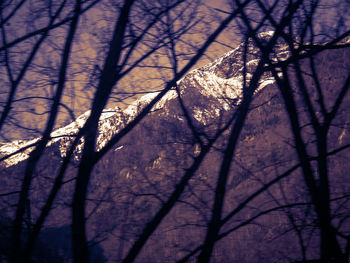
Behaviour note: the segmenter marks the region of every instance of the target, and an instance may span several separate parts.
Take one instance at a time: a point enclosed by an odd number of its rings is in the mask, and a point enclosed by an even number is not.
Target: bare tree
[[[323,262],[347,262],[347,259],[337,240],[337,232],[332,225],[332,216],[330,200],[330,183],[327,152],[328,152],[329,129],[344,101],[349,87],[349,76],[345,77],[343,84],[339,83],[339,89],[335,90],[334,103],[325,100],[325,98],[330,96],[320,82],[320,77],[316,69],[314,55],[322,50],[337,48],[343,49],[348,45],[336,45],[348,35],[348,31],[342,32],[326,44],[319,46],[313,44],[316,40],[315,31],[316,11],[321,5],[320,1],[316,1],[308,5],[304,3],[301,10],[305,16],[305,20],[300,19],[295,23],[290,24],[287,32],[283,34],[283,38],[289,46],[292,60],[291,64],[295,75],[291,76],[291,71],[287,64],[281,65],[281,68],[276,70],[273,63],[269,61],[271,71],[275,78],[284,100],[285,106],[288,113],[294,137],[296,150],[302,165],[303,175],[306,184],[319,221],[320,235],[320,257]],[[305,118],[308,119],[313,131],[315,138],[317,161],[316,171],[310,159],[310,146],[307,145],[301,122],[305,121]],[[268,18],[274,28],[278,25],[276,21],[262,2],[258,1],[263,13],[268,15]],[[299,100],[306,109],[306,118],[298,109],[299,105],[295,98],[297,93],[295,92],[294,87],[300,95]],[[302,60],[298,59],[305,50],[306,46],[310,55],[307,55],[308,59]],[[249,21],[247,18],[244,25],[249,26]],[[320,115],[316,114],[316,108],[320,109]],[[263,49],[263,44],[259,42],[259,47]],[[313,101],[316,96],[315,103]]]
[[[62,184],[62,179],[74,149],[80,139],[84,137],[84,148],[80,162],[75,194],[73,201],[73,245],[77,261],[87,261],[88,257],[85,233],[84,212],[86,193],[86,189],[92,169],[99,159],[117,142],[126,134],[149,112],[152,107],[198,60],[210,44],[232,19],[234,15],[230,16],[208,39],[184,68],[169,81],[164,90],[128,125],[109,142],[104,148],[97,152],[95,146],[99,118],[109,99],[116,84],[143,61],[163,46],[167,39],[159,39],[159,32],[154,35],[155,25],[163,23],[162,16],[185,1],[179,1],[171,4],[159,2],[160,6],[155,14],[152,7],[144,7],[142,2],[134,5],[151,17],[148,25],[141,27],[133,22],[139,18],[131,13],[137,11],[132,11],[135,1],[125,1],[121,7],[116,25],[103,68],[98,77],[98,84],[91,107],[91,114],[84,126],[77,135],[64,161],[49,198],[28,240],[23,257],[28,258],[33,245],[48,214],[57,193]],[[61,71],[54,101],[43,137],[36,145],[35,150],[31,152],[30,157],[28,161],[14,223],[13,261],[20,257],[22,224],[25,207],[28,202],[29,190],[36,165],[42,155],[46,145],[50,139],[50,133],[54,127],[57,111],[66,82],[65,78],[70,50],[73,42],[73,38],[81,8],[78,2],[71,26],[71,31],[67,31],[66,47],[62,56]],[[190,26],[181,29],[172,35],[178,38],[197,24],[193,22]],[[158,37],[153,46],[148,46],[147,42],[149,37]],[[15,88],[13,93],[6,108],[11,109]],[[4,43],[5,52],[15,44]],[[137,58],[133,54],[143,49],[144,53]],[[50,25],[45,29],[49,30],[56,27]],[[12,43],[20,43],[21,37]],[[4,112],[4,122],[8,114]],[[34,33],[27,36],[29,37],[40,32]],[[146,44],[140,44],[143,40]],[[186,3],[187,7],[192,5]]]
[[[323,75],[325,59],[333,54],[344,56],[349,47],[347,17],[338,9],[347,5],[338,3],[334,17],[320,21],[325,4],[321,1],[231,1],[229,10],[211,9],[224,18],[204,33],[202,27],[208,25],[208,12],[199,1],[158,1],[151,3],[140,0],[106,1],[77,1],[73,4],[63,0],[55,4],[51,1],[37,6],[46,17],[33,19],[32,28],[10,37],[13,23],[29,8],[29,1],[6,1],[1,3],[1,74],[6,81],[0,127],[4,131],[15,125],[32,130],[41,137],[7,156],[1,156],[1,160],[7,160],[19,153],[29,153],[20,178],[21,187],[1,193],[0,197],[15,203],[15,214],[12,231],[11,262],[29,261],[47,221],[61,202],[71,207],[72,256],[75,262],[91,262],[91,245],[101,242],[120,230],[120,239],[133,238],[119,242],[117,259],[127,263],[142,259],[142,252],[167,225],[177,233],[195,228],[192,243],[180,244],[175,250],[180,254],[173,257],[183,262],[198,254],[197,262],[232,260],[230,256],[218,258],[214,249],[231,251],[232,240],[241,238],[240,231],[253,231],[254,227],[270,228],[275,214],[283,226],[277,234],[271,229],[265,231],[286,242],[299,245],[301,251],[282,255],[284,261],[309,260],[315,255],[323,262],[347,262],[350,250],[348,228],[348,188],[339,186],[346,166],[337,167],[338,158],[346,158],[348,149],[346,108],[350,83],[348,63],[333,65],[346,76],[330,82]],[[221,67],[209,70],[221,81],[234,78],[239,85],[230,89],[240,94],[233,98],[224,89],[217,100],[225,104],[225,110],[217,110],[213,119],[198,125],[198,110],[195,96],[186,99],[184,86],[194,84],[182,78],[207,52],[227,28],[239,28],[244,42],[231,54],[237,54],[235,67],[233,61],[222,56],[216,63]],[[143,125],[156,116],[157,106],[168,94],[177,95],[175,115],[179,113],[183,126],[166,130],[187,135],[180,148],[177,138],[160,143],[154,150],[163,149],[159,155],[147,153],[152,166],[121,168],[128,159],[141,157],[135,151],[118,153],[130,136],[142,141],[135,133],[144,129]],[[73,133],[60,135],[65,144],[64,156],[59,158],[51,177],[41,173],[41,163],[49,159],[45,154],[49,146],[57,142],[52,133],[62,122],[61,106],[73,117],[78,113],[88,110],[79,120],[84,120]],[[111,105],[127,103],[131,97],[148,92],[158,92],[138,109],[131,119],[126,118],[108,135],[101,134],[101,119]],[[34,100],[44,101],[40,117],[46,120],[36,127],[18,122],[22,109],[26,114],[31,111],[19,102]],[[89,228],[105,215],[101,211],[108,207],[122,211],[120,218],[110,218],[95,231]],[[172,156],[178,166],[164,173],[159,167],[160,158],[177,151],[185,154]],[[50,182],[34,212],[36,178],[43,178]],[[150,209],[140,213],[135,229],[130,235],[124,222],[135,216],[141,203]],[[48,76],[39,95],[30,92],[31,85],[40,84],[40,76]],[[283,129],[279,138],[266,139],[264,130]],[[102,186],[95,182],[108,176],[117,182]],[[79,53],[81,42],[93,38],[86,52]],[[310,234],[313,243],[320,243],[318,252],[305,241]],[[186,220],[173,215],[181,210],[198,212],[184,215]],[[210,158],[214,158],[209,174],[203,175]],[[85,109],[76,110],[74,104],[84,100]],[[45,57],[45,52],[50,50],[58,56],[54,59]],[[15,53],[25,49],[30,56],[24,58]],[[262,229],[255,237],[263,239],[268,235]],[[92,32],[86,32],[86,24],[97,25]],[[263,261],[270,248],[256,257]],[[337,32],[331,32],[329,26],[335,21]],[[129,181],[133,171],[140,180]],[[45,21],[46,25],[37,27],[35,21]],[[112,166],[115,171],[98,172]],[[123,111],[112,109],[113,113],[123,115]],[[110,136],[102,144],[100,136]],[[276,249],[275,255],[288,252]],[[70,193],[60,200],[61,192]],[[48,86],[53,90],[44,95]],[[111,165],[108,158],[116,158]],[[51,38],[61,36],[56,42]],[[273,112],[282,109],[286,112]]]

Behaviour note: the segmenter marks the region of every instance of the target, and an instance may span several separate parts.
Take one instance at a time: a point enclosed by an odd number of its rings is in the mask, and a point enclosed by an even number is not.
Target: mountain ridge
[[[222,109],[226,110],[230,110],[230,101],[234,100],[236,104],[240,99],[242,91],[242,75],[243,65],[241,60],[238,56],[242,54],[243,43],[236,48],[228,52],[204,66],[193,70],[186,74],[177,84],[180,88],[180,94],[184,93],[187,86],[197,86],[201,95],[211,98],[215,98],[222,103]],[[121,128],[116,127],[123,127],[135,117],[143,107],[159,94],[159,92],[153,92],[142,96],[136,100],[123,110],[117,107],[105,109],[102,113],[99,122],[99,133],[96,145],[98,150],[102,148],[112,136],[118,132]],[[27,159],[30,153],[35,147],[29,147],[39,141],[40,137],[29,140],[17,140],[4,144],[0,146],[0,156],[4,157],[7,155],[12,155],[4,161],[5,167],[9,167]],[[76,120],[65,126],[54,130],[51,134],[52,139],[48,142],[47,147],[60,141],[61,157],[64,157],[69,146],[69,136],[74,136],[85,123],[91,111],[87,111],[76,118]],[[173,88],[163,96],[163,97],[152,109],[152,111],[158,110],[164,108],[166,102],[177,98],[177,93]],[[210,113],[204,109],[197,109],[194,116],[197,120],[205,123],[204,116],[208,117]],[[254,58],[247,62],[247,65],[252,71],[257,64],[258,58],[256,51],[251,54]],[[265,86],[274,83],[273,77],[267,77],[260,81],[259,91]],[[222,76],[223,73],[217,69],[223,68],[228,64],[231,66],[226,70],[226,76]],[[272,33],[272,32],[261,33],[258,37],[270,37]],[[215,117],[218,117],[220,109],[214,109]],[[24,148],[27,149],[15,155],[14,153]],[[247,82],[252,75],[251,74],[247,73]],[[235,59],[238,62],[232,63]],[[83,147],[80,144],[79,148]],[[111,126],[112,122],[114,127]],[[106,136],[110,131],[111,133]]]
[[[107,262],[121,261],[146,225],[169,197],[200,152],[201,146],[193,135],[176,94],[174,90],[99,161],[92,172],[86,204],[88,241],[101,244]],[[300,259],[300,247],[296,232],[288,217],[291,212],[297,225],[307,235],[309,246],[306,252],[308,258],[318,258],[318,248],[313,244],[318,244],[316,216],[310,206],[310,198],[300,170],[295,168],[294,172],[259,195],[222,227],[222,233],[229,231],[257,216],[272,209],[271,213],[252,222],[216,243],[212,262],[269,262],[273,260],[284,263]],[[272,79],[267,73],[260,84],[260,88],[254,97],[235,153],[227,183],[223,217],[227,216],[257,191],[299,164],[295,149],[295,145],[283,99]],[[230,130],[228,128],[213,146],[172,210],[147,242],[136,262],[176,262],[203,242],[214,200],[216,182]],[[188,112],[195,128],[205,138],[209,138],[224,126],[236,111],[240,93],[229,92],[230,87],[237,92],[235,82],[231,77],[241,73],[241,47],[210,64],[187,74],[178,84],[182,101]],[[31,215],[35,218],[45,202],[62,157],[61,147],[66,148],[71,139],[66,137],[67,141],[57,141],[47,149],[37,167],[31,190]],[[349,49],[330,51],[316,57],[316,63],[328,102],[332,101],[350,66]],[[349,152],[345,152],[329,157],[330,180],[335,216],[347,215],[349,210],[340,197],[347,196],[350,191],[347,177]],[[64,183],[44,227],[66,228],[70,223],[71,204],[78,162],[72,161],[64,176]],[[350,143],[350,137],[345,125],[349,122],[349,96],[347,96],[330,131],[329,149],[333,150]],[[25,161],[6,168],[0,167],[2,174],[0,182],[1,192],[18,192]],[[306,109],[299,92],[295,91],[302,130],[310,155],[314,157],[314,144]],[[117,123],[124,117],[112,111],[105,113],[99,129],[110,131],[99,133],[100,145],[116,132]],[[16,196],[11,195],[0,198],[1,214],[12,218]],[[130,115],[137,114],[144,104],[149,102],[155,94],[147,95],[130,106]],[[259,53],[249,52],[250,71],[254,71]],[[87,113],[77,120],[82,123],[87,119]],[[348,230],[349,224],[345,221],[342,227]],[[307,66],[307,62],[301,61],[302,66]],[[308,87],[315,88],[308,82]]]

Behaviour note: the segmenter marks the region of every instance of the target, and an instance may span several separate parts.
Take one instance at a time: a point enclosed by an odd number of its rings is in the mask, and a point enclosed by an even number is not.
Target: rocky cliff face
[[[175,90],[171,90],[154,108],[152,112],[96,165],[89,187],[89,194],[87,202],[87,226],[89,239],[100,244],[104,251],[104,257],[110,262],[121,260],[146,223],[167,198],[200,151],[200,147],[189,128]],[[248,196],[270,180],[283,173],[298,162],[295,154],[294,143],[283,101],[271,75],[265,74],[261,80],[245,124],[232,166],[227,188],[224,213],[226,215]],[[216,180],[224,148],[227,141],[229,130],[220,137],[187,187],[179,202],[153,235],[138,258],[137,262],[173,262],[180,259],[189,251],[202,243],[210,216]],[[291,230],[289,212],[293,214],[295,222],[309,235],[308,252],[311,257],[318,252],[314,243],[318,237],[312,227],[307,228],[314,218],[310,205],[272,212],[235,232],[216,244],[213,262],[284,262],[290,259],[298,259],[300,255],[299,241],[296,232]],[[191,72],[178,82],[179,92],[194,125],[200,133],[210,137],[228,121],[237,108],[242,96],[243,66],[242,55],[244,48],[243,44],[204,67]],[[78,118],[75,122],[52,133],[53,138],[39,164],[32,186],[29,220],[37,216],[49,192],[55,173],[71,142],[71,138],[66,135],[75,135],[88,116],[88,112]],[[279,205],[309,201],[301,175],[296,171],[251,202],[244,210],[225,225],[222,231],[227,231],[263,211]],[[350,67],[350,60],[346,55],[350,49],[326,51],[316,57],[317,69],[322,77],[321,81],[328,102],[332,104]],[[141,98],[124,110],[116,108],[107,110],[102,114],[99,125],[98,149],[102,148],[108,140],[130,121],[156,94],[149,94]],[[80,146],[65,177],[65,182],[46,226],[64,227],[70,223],[70,205],[76,171],[75,165],[79,160]],[[1,168],[0,193],[18,192],[25,161],[31,149],[6,159]],[[350,165],[343,162],[349,158],[349,151],[330,158],[331,184],[335,197],[350,191],[344,182],[348,182],[345,176]],[[347,96],[334,125],[330,132],[329,149],[335,149],[350,142],[350,137],[347,131],[349,120],[349,96]],[[16,201],[16,194],[0,196],[0,214],[7,220],[13,216],[13,206]],[[5,156],[36,141],[15,141],[0,147],[0,155]],[[298,102],[304,134],[311,152],[315,144],[308,134],[308,121],[303,104]],[[254,47],[249,47],[247,80],[249,80],[259,60],[259,54]],[[289,55],[285,46],[279,45],[274,55],[276,59],[284,60]],[[340,213],[345,211],[346,205],[339,208]],[[339,203],[334,203],[334,208],[338,208]],[[316,88],[311,81],[309,87]],[[344,227],[349,227],[349,223],[344,223]]]

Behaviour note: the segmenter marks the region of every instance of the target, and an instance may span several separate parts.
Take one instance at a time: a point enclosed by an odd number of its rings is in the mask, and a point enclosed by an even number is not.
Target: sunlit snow
[[[220,57],[211,63],[199,69],[195,69],[177,83],[182,89],[186,89],[186,85],[181,85],[182,82],[190,79],[190,83],[196,83],[196,87],[200,86],[199,91],[204,96],[218,99],[221,109],[206,109],[194,108],[193,117],[198,121],[206,125],[209,119],[219,116],[221,110],[227,110],[231,107],[230,103],[233,99],[240,100],[242,96],[243,81],[242,74],[243,66],[240,58],[242,50],[242,44],[235,49]],[[104,110],[100,118],[99,125],[99,133],[97,139],[97,150],[100,150],[123,126],[129,122],[150,102],[160,93],[152,92],[141,97],[123,110],[117,107],[113,109],[108,109]],[[64,157],[72,141],[72,139],[84,125],[90,114],[90,110],[78,117],[75,121],[64,127],[57,129],[51,133],[52,140],[47,145],[49,146],[58,141],[62,158]],[[6,166],[11,166],[28,158],[29,154],[33,149],[30,145],[34,145],[40,138],[26,141],[19,140],[8,143],[0,147],[0,156],[6,156],[12,154],[21,149],[26,148],[25,150],[8,158],[4,162]],[[217,75],[215,70],[220,67],[224,61],[228,62],[238,71],[233,73],[233,77],[228,78],[224,78]],[[167,102],[176,98],[178,93],[174,90],[169,90],[158,103],[156,103],[152,110],[164,109]],[[259,90],[270,84],[274,83],[274,78],[265,76],[260,82],[258,89]],[[260,60],[256,57],[247,62],[248,66],[256,66]],[[281,47],[281,58],[286,58],[288,54],[284,47]],[[75,151],[77,153],[82,152],[83,142],[83,138]],[[272,36],[273,31],[262,34],[260,37],[265,37]],[[246,79],[249,82],[251,74],[247,72]],[[183,119],[179,116],[174,116],[179,120]],[[122,149],[122,145],[114,150]]]

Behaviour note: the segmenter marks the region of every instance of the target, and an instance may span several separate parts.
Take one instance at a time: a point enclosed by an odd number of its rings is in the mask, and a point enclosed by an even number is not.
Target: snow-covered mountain
[[[200,96],[218,101],[213,106],[213,100],[210,107],[201,107],[197,106],[193,108],[193,117],[204,125],[208,124],[209,119],[217,118],[222,110],[227,111],[239,102],[242,93],[243,69],[243,65],[242,56],[244,48],[243,43],[235,49],[225,54],[206,66],[194,70],[190,72],[182,79],[178,83],[182,95],[187,93],[188,89],[195,87],[197,88]],[[138,99],[122,111],[119,107],[105,109],[100,117],[99,130],[99,135],[97,141],[97,150],[101,149],[114,134],[115,134],[138,114],[142,108],[150,102],[159,92],[154,92],[145,95]],[[35,144],[41,138],[36,138],[31,140],[17,140],[4,144],[0,146],[0,156],[12,155],[4,161],[5,166],[9,167],[27,159]],[[52,140],[47,144],[50,146],[58,142],[62,158],[64,157],[72,138],[85,123],[91,111],[87,111],[70,124],[56,130],[51,133]],[[259,55],[256,49],[251,45],[246,65],[249,70],[246,76],[248,82],[259,60]],[[173,88],[153,107],[152,111],[161,110],[167,111],[166,107],[170,100],[177,100],[177,93]],[[260,82],[259,90],[267,85],[275,83],[272,77],[265,75]],[[286,46],[282,46],[277,50],[278,58],[286,59]],[[273,32],[260,34],[261,38],[270,37]],[[82,145],[78,145],[76,153],[82,150]]]
[[[170,90],[154,107],[146,117],[96,164],[91,177],[86,205],[88,237],[92,244],[100,243],[99,254],[102,262],[120,262],[145,225],[168,198],[200,151],[200,147],[187,123],[175,90]],[[270,75],[266,72],[261,79],[240,137],[227,183],[223,217],[228,214],[252,193],[299,162],[295,154],[294,141],[283,100]],[[216,142],[187,186],[180,199],[149,240],[135,262],[175,262],[202,243],[211,213],[217,177],[229,134],[228,129]],[[293,212],[297,225],[301,224],[309,246],[306,252],[311,259],[317,254],[318,237],[315,228],[315,216],[309,207],[299,207],[277,210],[232,233],[216,244],[212,262],[289,262],[300,259],[300,243],[289,221],[288,212]],[[177,83],[182,100],[199,134],[208,139],[232,117],[242,96],[242,80],[244,43],[206,66],[191,71]],[[65,154],[74,136],[87,120],[90,112],[86,112],[70,124],[54,131],[50,142],[38,165],[30,190],[31,219],[38,215],[50,191],[62,158]],[[260,195],[223,227],[222,231],[228,231],[249,218],[280,205],[310,202],[300,171],[296,170],[293,174]],[[350,69],[349,49],[334,49],[315,56],[316,69],[319,73],[319,79],[328,103],[333,102]],[[2,217],[12,219],[18,191],[22,182],[23,170],[31,148],[8,158],[0,169],[0,193],[16,193],[2,195],[0,199],[0,234],[3,226],[8,227]],[[105,110],[100,118],[97,150],[102,148],[108,140],[136,116],[158,93],[151,93],[142,97],[125,109],[114,108]],[[45,226],[48,230],[66,229],[68,241],[72,196],[77,169],[74,160],[66,172],[63,185]],[[339,215],[348,213],[348,208],[338,196],[349,193],[350,189],[344,176],[350,168],[347,161],[350,157],[348,150],[330,157],[329,169],[332,173],[331,182],[336,201],[332,204]],[[329,149],[332,150],[350,143],[350,135],[347,129],[350,119],[350,98],[348,93],[330,130]],[[305,106],[296,90],[297,105],[304,138],[311,154],[314,150],[314,143]],[[247,56],[247,79],[248,83],[259,61],[259,52],[250,44]],[[35,143],[37,139],[28,141],[16,141],[0,146],[0,155],[4,156]],[[285,60],[289,55],[287,47],[279,44],[272,56],[276,60]],[[53,253],[55,258],[70,249],[54,243],[56,248]],[[302,61],[309,90],[315,86],[308,80],[307,62]],[[80,144],[74,157],[79,159]],[[269,38],[271,32],[259,36]],[[44,233],[41,239],[47,241]],[[341,227],[349,227],[348,222]]]

